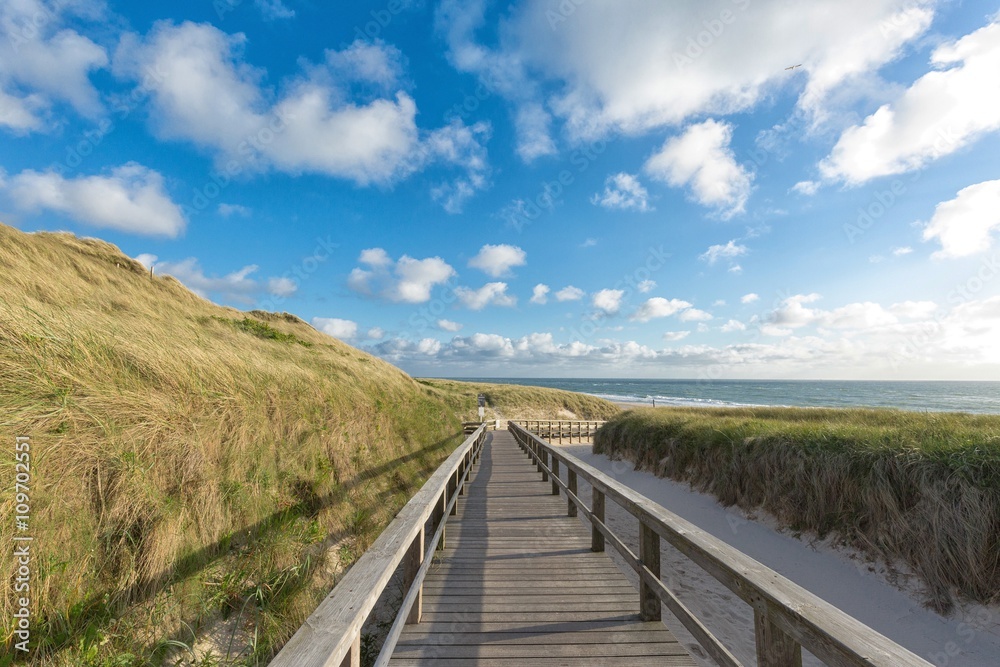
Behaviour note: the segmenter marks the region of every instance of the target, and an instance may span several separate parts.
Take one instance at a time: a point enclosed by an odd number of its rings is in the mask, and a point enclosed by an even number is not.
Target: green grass
[[[931,605],[948,610],[956,597],[987,603],[1000,602],[1000,416],[947,413],[919,413],[891,410],[763,408],[743,409],[666,408],[630,410],[614,418],[596,434],[594,451],[633,461],[638,469],[690,483],[697,489],[714,494],[722,504],[765,509],[793,530],[835,535],[874,558],[908,565],[926,584]]]

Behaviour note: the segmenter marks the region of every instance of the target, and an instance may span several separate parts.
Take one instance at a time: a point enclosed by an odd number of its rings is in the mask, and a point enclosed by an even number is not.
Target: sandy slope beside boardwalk
[[[904,576],[896,579],[905,591],[889,582],[883,570],[825,542],[812,542],[781,532],[765,518],[750,519],[737,508],[723,508],[712,496],[692,491],[688,485],[634,470],[632,464],[593,454],[589,444],[560,446],[565,450],[771,568],[939,667],[980,667],[1000,665],[1000,608],[966,607],[945,618],[921,606],[919,588]],[[662,575],[679,596],[744,664],[755,665],[753,617],[750,607],[667,544],[662,553]],[[638,521],[608,500],[606,521],[634,550],[638,547]],[[675,621],[669,625],[683,641],[686,634]],[[582,498],[590,498],[590,490],[581,479],[580,490]],[[806,656],[805,664],[820,665],[812,656]],[[635,574],[618,562],[635,583]]]

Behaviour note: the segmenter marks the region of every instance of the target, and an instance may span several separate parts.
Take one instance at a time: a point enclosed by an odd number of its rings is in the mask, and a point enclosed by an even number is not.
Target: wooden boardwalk
[[[640,621],[638,594],[605,553],[591,552],[591,534],[578,518],[567,516],[565,497],[555,496],[508,431],[495,431],[485,446],[481,462],[465,495],[459,498],[457,516],[447,523],[446,548],[439,553],[424,582],[422,623],[406,626],[391,658],[390,665],[518,665],[563,665],[694,666],[692,658],[660,621]]]

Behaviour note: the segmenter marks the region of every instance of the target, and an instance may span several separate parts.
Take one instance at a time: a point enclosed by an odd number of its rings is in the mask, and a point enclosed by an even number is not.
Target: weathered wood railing
[[[556,442],[560,444],[577,442],[592,441],[593,437],[597,430],[607,422],[596,420],[515,420],[513,422],[528,431],[550,442]]]
[[[566,491],[569,514],[582,513],[592,526],[592,551],[603,551],[609,543],[639,576],[640,613],[645,620],[659,620],[662,602],[718,664],[727,667],[743,666],[660,579],[660,538],[665,540],[754,608],[757,667],[801,667],[801,649],[805,648],[826,664],[836,667],[932,667],[927,662],[784,577],[587,464],[544,441],[518,423],[510,423],[509,430],[540,471],[544,482],[551,480],[553,496]],[[639,554],[634,553],[605,523],[605,502],[609,498],[639,520]],[[589,507],[577,496],[578,477],[592,484],[592,501]],[[559,468],[565,468],[565,482]]]
[[[474,463],[479,459],[486,436],[486,423],[479,426],[439,468],[398,514],[270,663],[270,667],[358,667],[360,663],[360,643],[362,627],[399,566],[403,563],[404,597],[394,624],[390,630],[376,664],[386,665],[405,624],[420,623],[422,608],[422,584],[435,550],[444,547],[446,518],[456,512],[457,496],[462,495]]]
[[[477,421],[463,422],[463,432],[467,435],[472,433],[481,426],[485,425],[487,430],[497,430],[499,427],[499,420],[490,420],[481,422]]]

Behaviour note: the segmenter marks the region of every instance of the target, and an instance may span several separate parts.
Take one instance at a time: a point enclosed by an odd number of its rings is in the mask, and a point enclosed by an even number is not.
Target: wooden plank
[[[497,431],[483,451],[480,467],[463,497],[459,499],[457,519],[450,526],[448,547],[436,557],[424,582],[423,623],[404,627],[389,665],[486,664],[572,664],[640,665],[653,656],[659,665],[694,665],[693,659],[662,624],[643,622],[639,615],[638,595],[606,554],[593,552],[589,532],[579,520],[569,516],[561,499],[551,493],[567,487],[553,469],[550,473],[540,455],[531,459],[529,466],[509,433]]]

